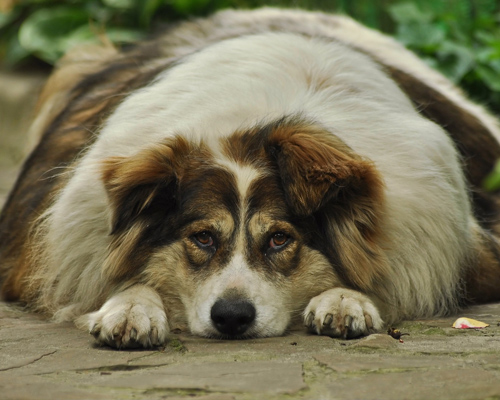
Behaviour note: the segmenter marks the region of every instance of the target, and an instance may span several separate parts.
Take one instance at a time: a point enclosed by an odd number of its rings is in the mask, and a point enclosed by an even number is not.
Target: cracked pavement
[[[460,314],[491,324],[488,328],[480,330],[455,330],[450,326],[456,317],[403,323],[398,326],[406,334],[403,344],[384,333],[360,339],[346,341],[308,334],[301,330],[282,337],[237,341],[222,341],[199,338],[184,334],[171,334],[167,347],[150,350],[117,351],[104,347],[95,347],[93,338],[88,333],[78,330],[71,324],[58,324],[44,320],[41,316],[24,312],[18,305],[0,303],[0,400],[75,399],[187,399],[206,400],[293,399],[382,399],[386,400],[445,399],[465,399],[500,400],[500,303],[473,307]],[[17,173],[20,162],[32,142],[23,134],[28,126],[36,93],[45,77],[41,75],[21,75],[0,72],[0,206],[4,201]]]
[[[241,400],[260,398],[271,399],[430,399],[500,399],[500,303],[473,307],[461,314],[489,323],[490,327],[480,330],[455,330],[451,325],[455,317],[404,323],[399,326],[406,335],[403,343],[383,333],[360,339],[346,341],[308,334],[303,331],[292,331],[289,336],[239,341],[223,341],[200,338],[185,334],[172,334],[167,346],[152,350],[119,351],[96,346],[91,335],[68,324],[56,324],[34,314],[26,313],[17,305],[0,303],[0,398],[5,400],[24,399],[171,399],[192,398],[200,400],[228,399]]]

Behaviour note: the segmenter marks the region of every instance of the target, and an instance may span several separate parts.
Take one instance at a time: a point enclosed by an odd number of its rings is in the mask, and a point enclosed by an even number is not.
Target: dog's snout
[[[211,317],[213,324],[220,333],[231,336],[238,336],[244,334],[252,324],[255,319],[256,313],[255,307],[249,301],[241,299],[232,300],[224,299],[218,299],[212,307],[211,312]]]

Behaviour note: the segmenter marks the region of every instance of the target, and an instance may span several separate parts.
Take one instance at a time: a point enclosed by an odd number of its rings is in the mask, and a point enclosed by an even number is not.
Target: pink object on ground
[[[483,322],[468,318],[461,317],[456,320],[453,324],[453,328],[460,329],[479,329],[484,328],[489,326],[489,324],[483,323]]]

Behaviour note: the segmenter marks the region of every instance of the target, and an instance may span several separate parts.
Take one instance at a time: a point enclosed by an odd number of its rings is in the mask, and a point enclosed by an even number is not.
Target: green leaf
[[[446,35],[443,29],[437,25],[429,23],[411,23],[409,24],[405,24],[398,26],[397,33],[397,38],[403,43],[408,46],[412,46],[425,51],[435,51],[444,40]]]
[[[399,3],[401,4],[396,4],[389,7],[388,11],[391,16],[396,22],[400,24],[417,23],[429,23],[433,20],[434,16],[431,12],[424,12],[419,9],[414,3]]]
[[[500,92],[500,73],[492,68],[486,65],[478,65],[475,70],[478,75],[484,83],[490,90]]]
[[[17,35],[13,35],[7,42],[6,50],[3,61],[7,66],[13,66],[28,57],[30,53],[20,45]]]
[[[439,63],[436,59],[435,57],[427,56],[421,56],[420,58],[430,67],[437,70],[439,69]]]
[[[485,178],[483,182],[483,186],[486,190],[491,191],[492,191],[496,190],[500,188],[500,161],[497,161],[497,162],[492,172]]]
[[[495,49],[493,49],[489,47],[480,47],[476,49],[476,59],[481,63],[488,63],[495,58],[496,54],[494,53],[496,53]]]
[[[0,12],[0,29],[6,26],[12,22],[18,17],[20,13],[20,9],[14,9],[7,13]]]
[[[22,23],[19,33],[19,41],[22,47],[48,62],[53,63],[62,56],[67,49],[67,37],[75,30],[88,23],[88,14],[80,8],[60,7],[56,7],[37,10]]]
[[[448,78],[457,83],[475,66],[475,55],[469,48],[450,41],[444,41],[437,52],[437,57],[439,61],[439,68]]]
[[[98,30],[90,25],[83,25],[69,34],[69,35],[65,37],[62,43],[62,47],[67,51],[76,46],[89,43],[95,43],[97,44],[102,42],[102,37],[104,36],[112,42],[115,43],[126,43],[135,42],[145,37],[141,31],[125,28],[116,28],[112,27],[102,30]]]
[[[486,44],[489,44],[499,39],[497,33],[496,35],[492,32],[488,32],[483,30],[479,30],[474,33],[474,37],[482,42]]]

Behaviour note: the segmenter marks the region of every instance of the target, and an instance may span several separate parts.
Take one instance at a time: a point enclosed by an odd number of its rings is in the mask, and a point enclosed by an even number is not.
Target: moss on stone
[[[174,338],[175,339],[170,339],[168,342],[167,347],[172,349],[177,352],[182,353],[188,352],[187,351],[187,349],[182,342],[178,339]]]

